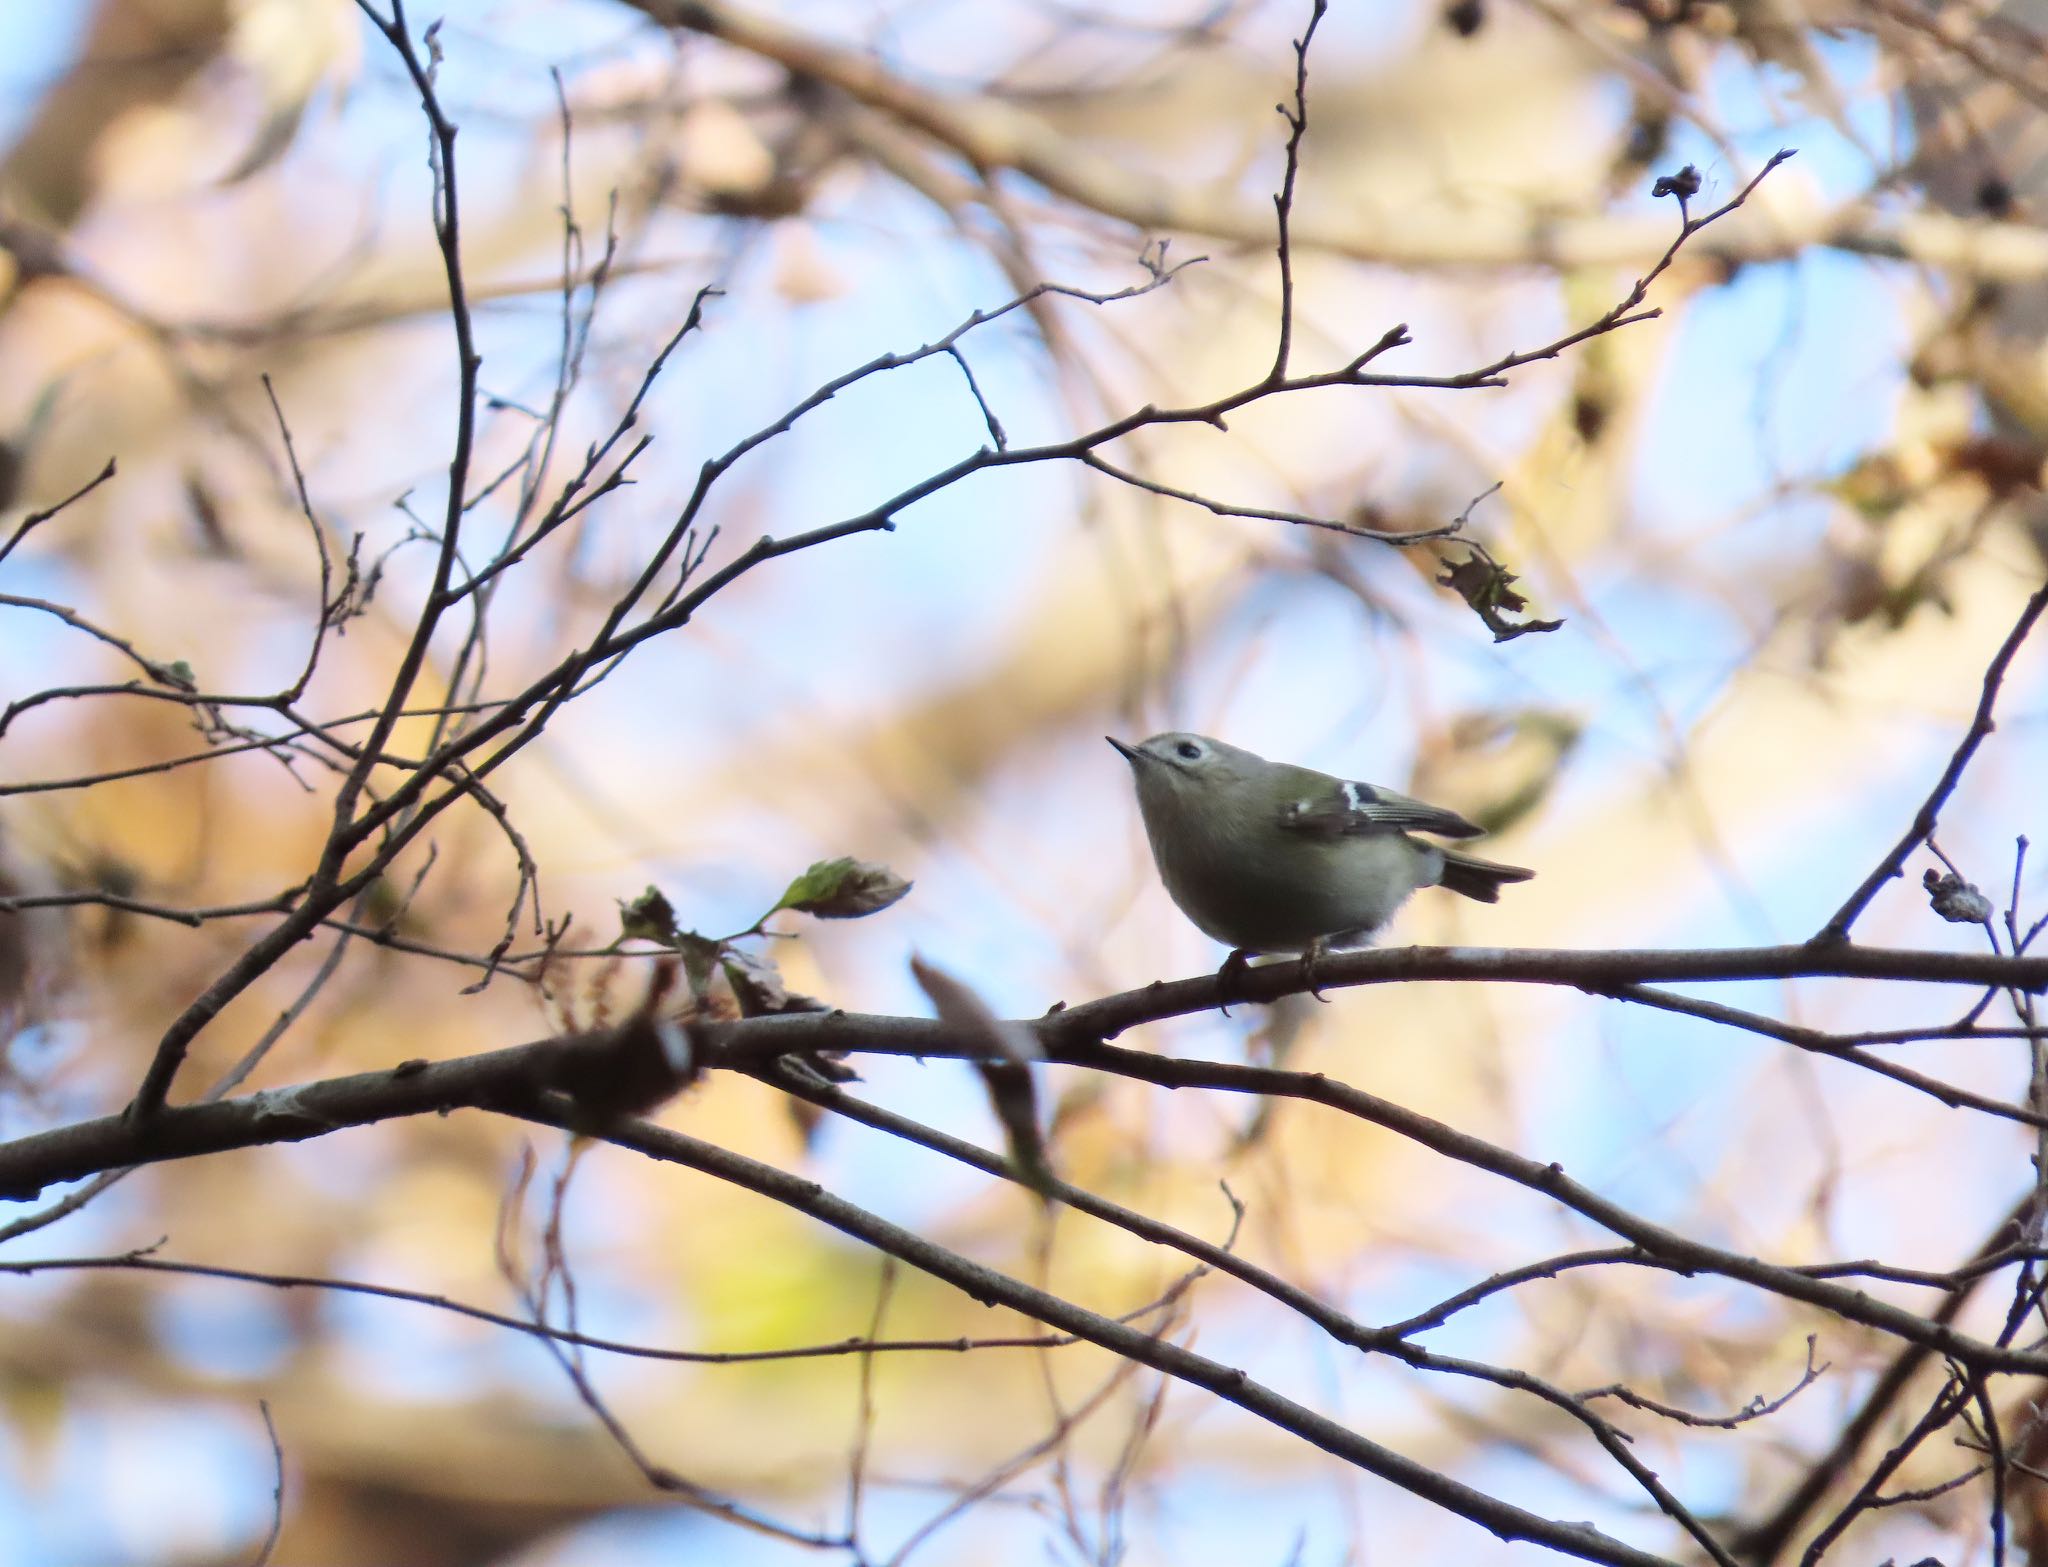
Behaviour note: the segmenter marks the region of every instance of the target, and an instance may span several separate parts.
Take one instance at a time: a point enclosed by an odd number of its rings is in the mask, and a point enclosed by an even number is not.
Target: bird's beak
[[[1135,748],[1113,737],[1105,736],[1106,741],[1129,762],[1134,765],[1141,759],[1143,754]]]

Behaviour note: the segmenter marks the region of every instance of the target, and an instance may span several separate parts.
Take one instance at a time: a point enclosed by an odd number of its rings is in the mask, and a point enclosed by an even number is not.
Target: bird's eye
[[[1182,741],[1176,747],[1177,754],[1182,758],[1189,761],[1199,760],[1203,754],[1202,746],[1193,741]]]

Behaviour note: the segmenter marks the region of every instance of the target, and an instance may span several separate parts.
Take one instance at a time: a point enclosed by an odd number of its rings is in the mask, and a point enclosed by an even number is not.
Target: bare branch
[[[1901,874],[1907,857],[1935,831],[1940,813],[1982,742],[1994,730],[1993,711],[2005,674],[2038,619],[2048,607],[2048,581],[2033,593],[1986,669],[1975,716],[1936,783],[1905,834],[1813,938],[1816,943],[1845,942],[1853,923],[1887,882]]]
[[[96,476],[52,506],[29,514],[22,519],[4,545],[0,545],[0,563],[4,561],[25,538],[36,528],[55,517],[96,489],[116,476],[117,468],[116,460],[111,457]]]
[[[1283,104],[1277,108],[1289,127],[1281,186],[1274,198],[1277,223],[1277,252],[1280,288],[1279,318],[1275,358],[1267,379],[1277,382],[1286,377],[1292,345],[1295,308],[1295,285],[1290,238],[1290,227],[1303,140],[1307,130],[1308,54],[1314,35],[1327,10],[1327,0],[1312,0],[1310,17],[1301,37],[1293,42],[1295,61],[1292,110]]]
[[[259,1399],[258,1405],[272,1452],[275,1468],[272,1515],[266,1536],[252,1561],[251,1567],[265,1567],[271,1561],[282,1530],[284,1513],[284,1453],[268,1401]]]
[[[1815,1364],[1816,1336],[1809,1334],[1806,1341],[1807,1352],[1805,1367],[1793,1386],[1778,1397],[1767,1399],[1760,1393],[1734,1414],[1723,1416],[1704,1416],[1646,1396],[1618,1383],[1579,1394],[1586,1401],[1612,1397],[1636,1409],[1656,1414],[1679,1424],[1697,1428],[1731,1430],[1781,1410],[1830,1368],[1827,1363]]]
[[[1266,1422],[1507,1539],[1531,1541],[1576,1558],[1631,1567],[1668,1567],[1667,1560],[1608,1537],[1589,1525],[1551,1520],[1486,1494],[1385,1447],[1263,1385],[1237,1369],[1102,1316],[940,1246],[852,1204],[817,1185],[703,1141],[644,1123],[609,1134],[622,1146],[714,1176],[799,1211],[921,1271],[951,1283],[976,1300],[1004,1305],[1239,1406]],[[551,1100],[523,1110],[534,1119],[561,1126],[575,1120],[573,1108]]]

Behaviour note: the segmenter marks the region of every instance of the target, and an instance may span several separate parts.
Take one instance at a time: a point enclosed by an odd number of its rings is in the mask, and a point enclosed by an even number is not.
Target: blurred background
[[[539,864],[541,908],[594,948],[649,883],[705,934],[745,929],[809,861],[852,853],[916,880],[896,908],[770,943],[791,986],[849,1009],[921,1014],[913,949],[1021,1016],[1218,962],[1157,888],[1112,735],[1181,727],[1452,805],[1497,831],[1486,851],[1539,871],[1494,908],[1423,894],[1389,939],[1498,946],[1713,946],[1803,939],[1896,840],[1968,722],[1986,662],[2044,571],[2044,7],[1811,0],[1388,0],[1334,7],[1314,41],[1295,233],[1297,370],[1340,366],[1402,322],[1415,340],[1374,368],[1441,377],[1546,343],[1613,307],[1678,232],[1653,178],[1697,166],[1696,214],[1731,198],[1779,147],[1798,152],[1655,285],[1660,315],[1474,391],[1325,389],[1119,442],[1117,464],[1182,492],[1395,531],[1467,522],[1557,631],[1500,642],[1435,576],[1465,553],[1215,514],[1067,463],[1012,466],[939,491],[865,533],[760,568],[576,702],[495,782]],[[485,691],[511,693],[591,632],[714,456],[851,367],[929,342],[1042,279],[1108,294],[1146,284],[1145,247],[1202,262],[1121,303],[1047,297],[961,339],[966,366],[1012,445],[1063,439],[1141,406],[1200,403],[1255,381],[1272,361],[1278,290],[1270,230],[1303,4],[916,0],[689,8],[614,0],[453,0],[431,14],[457,168],[482,380],[474,568],[505,534],[523,483],[557,487],[613,426],[701,288],[721,290],[645,396],[634,477],[505,579],[492,609]],[[320,598],[315,553],[262,378],[269,377],[330,550],[379,572],[367,613],[327,640],[304,706],[332,718],[379,701],[429,575],[455,420],[456,367],[418,95],[394,53],[347,0],[99,0],[0,12],[0,529],[120,468],[7,558],[0,591],[67,606],[214,692],[274,692],[303,662]],[[25,1565],[245,1562],[272,1521],[272,1414],[287,1476],[280,1563],[775,1564],[827,1557],[662,1501],[528,1339],[414,1304],[90,1271],[0,1282],[0,1554]],[[1492,1561],[1527,1555],[1202,1396],[1077,1348],[876,1356],[865,1440],[857,1358],[696,1367],[593,1358],[593,1384],[655,1460],[792,1524],[842,1528],[854,1473],[868,1558],[940,1563]],[[1548,1162],[1660,1223],[1773,1260],[1957,1264],[2032,1183],[2024,1132],[1751,1036],[1551,990],[1417,985],[1146,1029],[1147,1048],[1319,1069]],[[1244,1201],[1242,1252],[1368,1323],[1396,1320],[1499,1268],[1610,1239],[1552,1205],[1313,1107],[1232,1102],[1052,1071],[1056,1163],[1066,1179],[1219,1240]],[[566,1149],[535,1129],[462,1114],[141,1171],[0,1258],[121,1252],[378,1282],[519,1312],[498,1249],[524,1147],[553,1175]],[[332,780],[257,752],[83,785],[205,749],[190,708],[116,692],[28,705],[0,730],[0,873],[13,888],[111,892],[186,909],[259,900],[304,877],[328,824]],[[1641,1457],[1702,1515],[1761,1516],[1853,1410],[1889,1347],[1727,1283],[1603,1270],[1527,1286],[1456,1319],[1430,1346],[1724,1414],[1795,1383],[1817,1326],[1828,1374],[1770,1420],[1728,1433],[1629,1417]],[[925,1279],[883,1276],[876,1256],[742,1191],[598,1146],[576,1164],[563,1229],[584,1330],[702,1351],[1033,1330]],[[1472,1485],[1662,1550],[1678,1537],[1581,1432],[1533,1401],[1355,1356],[1226,1278],[1192,1287],[1175,1336]],[[11,1027],[0,1129],[12,1135],[119,1108],[167,1022],[265,927],[82,908],[14,917],[0,963]],[[873,1132],[800,1118],[766,1086],[719,1079],[659,1112],[664,1121],[791,1170],[969,1255],[1121,1314],[1167,1290],[1186,1261]],[[961,364],[942,356],[859,380],[719,480],[710,558],[866,511],[991,440]],[[552,1028],[529,983],[358,940],[251,1081],[261,1087],[523,1042]],[[2023,652],[1939,841],[2003,909],[2048,759],[2040,653]],[[402,935],[451,952],[484,953],[503,935],[518,865],[488,816],[453,812],[405,867]],[[0,701],[133,678],[122,652],[13,599],[0,607]],[[1946,1020],[1968,995],[1815,982],[1718,988],[1714,996],[1826,1028]],[[1855,1559],[1989,1559],[1982,1483],[1859,1525]],[[1001,1145],[978,1081],[961,1063],[872,1060],[861,1093],[960,1136]],[[335,955],[310,942],[200,1036],[187,1087],[225,1071]],[[2024,1044],[1912,1045],[1900,1059],[1979,1093],[2024,1094]],[[1917,858],[1858,929],[1873,944],[1981,947],[1927,910]],[[1897,1484],[1941,1480],[1970,1458],[1938,1443]],[[578,372],[544,450],[566,348]]]

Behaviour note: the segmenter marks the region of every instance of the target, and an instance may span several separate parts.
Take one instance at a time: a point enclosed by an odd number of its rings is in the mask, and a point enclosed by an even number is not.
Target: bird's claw
[[[1234,993],[1241,999],[1245,999],[1238,990],[1249,970],[1249,951],[1238,947],[1231,951],[1216,973],[1219,1011],[1225,1018],[1229,1017],[1229,1002]]]
[[[1302,976],[1309,994],[1317,1001],[1324,1004],[1330,1004],[1330,999],[1323,993],[1318,982],[1318,972],[1320,964],[1327,952],[1326,942],[1320,939],[1310,943],[1302,955]]]

